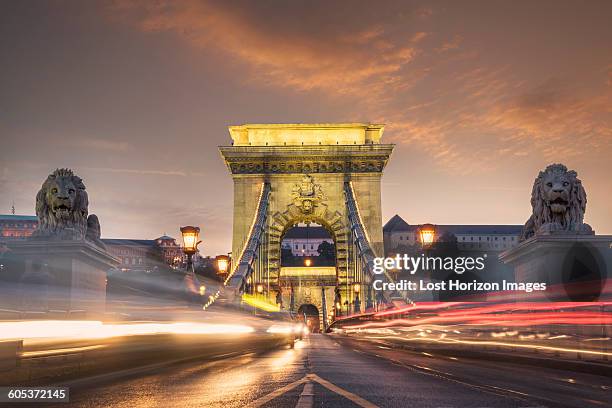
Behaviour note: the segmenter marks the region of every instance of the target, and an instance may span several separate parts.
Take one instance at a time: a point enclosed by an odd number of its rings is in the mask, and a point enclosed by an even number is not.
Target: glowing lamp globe
[[[360,285],[359,283],[355,283],[353,286],[354,293],[357,294],[360,292]]]
[[[304,263],[306,267],[310,267],[312,264],[312,263],[311,259],[309,259],[307,258],[304,262]]]
[[[197,245],[202,241],[199,241],[199,237],[200,229],[199,227],[190,226],[186,226],[180,228],[183,240],[183,251],[187,254],[195,254],[197,251]]]
[[[435,227],[431,224],[423,224],[419,230],[419,235],[422,246],[426,246],[430,245],[434,242],[435,238]]]
[[[219,274],[226,274],[229,268],[229,266],[230,260],[228,256],[224,255],[220,255],[216,257],[216,259],[217,269]]]
[[[257,293],[261,294],[262,292],[263,294],[263,289],[264,289],[262,284],[258,284],[257,287]]]

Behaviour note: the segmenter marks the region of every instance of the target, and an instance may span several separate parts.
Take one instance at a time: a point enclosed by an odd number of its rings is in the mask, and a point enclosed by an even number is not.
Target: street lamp
[[[197,246],[202,242],[199,239],[200,228],[192,226],[186,226],[180,228],[183,240],[183,251],[187,256],[187,265],[188,269],[193,269],[192,261],[192,257],[197,251]]]
[[[196,277],[192,261],[192,257],[197,251],[198,244],[200,244],[199,237],[200,227],[186,226],[180,228],[183,240],[183,251],[187,256],[187,273],[184,278],[187,290],[192,298],[191,301],[195,302],[197,294],[201,294],[205,292],[205,288],[202,290]]]
[[[435,229],[434,225],[430,224],[423,224],[419,229],[419,235],[421,243],[423,247],[429,246],[434,242],[435,238]]]
[[[335,293],[335,297],[334,301],[335,305],[335,311],[336,317],[338,317],[342,315],[342,309],[340,289],[337,286],[334,291]]]
[[[258,294],[262,294],[264,289],[263,285],[261,283],[257,285],[256,289]]]
[[[249,294],[252,294],[253,289],[252,286],[252,280],[251,276],[249,276],[246,281],[245,292]]]
[[[354,294],[355,292],[354,307],[354,312],[356,313],[360,313],[361,306],[359,296],[360,289],[361,287],[360,283],[354,283],[353,288]]]
[[[310,267],[312,264],[312,260],[308,258],[306,258],[304,262],[304,263],[306,267]]]
[[[215,259],[217,267],[218,274],[221,275],[225,275],[228,271],[230,264],[230,258],[226,255],[218,255]]]

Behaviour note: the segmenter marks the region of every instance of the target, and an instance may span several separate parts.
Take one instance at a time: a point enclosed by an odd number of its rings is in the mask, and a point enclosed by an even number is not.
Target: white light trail
[[[255,331],[252,327],[246,325],[201,323],[189,322],[104,324],[100,321],[74,321],[47,320],[39,321],[0,322],[0,340],[5,340],[45,338],[59,338],[82,339],[105,338],[135,335],[158,334],[196,334],[200,335],[211,334],[246,334]]]

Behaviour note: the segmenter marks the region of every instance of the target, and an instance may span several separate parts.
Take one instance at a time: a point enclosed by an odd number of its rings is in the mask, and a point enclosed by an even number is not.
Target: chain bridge
[[[229,127],[233,145],[219,148],[233,179],[234,195],[232,260],[233,264],[226,282],[228,288],[240,296],[251,295],[295,313],[316,310],[322,329],[326,328],[328,322],[342,315],[364,310],[385,299],[371,288],[373,259],[383,255],[382,215],[381,210],[381,178],[394,146],[381,143],[383,125],[355,123],[341,124],[249,124]],[[335,267],[284,267],[281,263],[281,243],[286,232],[297,224],[319,224],[327,230],[335,245]]]

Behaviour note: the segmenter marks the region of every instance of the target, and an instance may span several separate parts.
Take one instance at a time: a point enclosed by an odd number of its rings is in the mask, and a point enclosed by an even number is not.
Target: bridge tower
[[[219,148],[233,179],[234,195],[232,258],[233,266],[227,281],[228,286],[240,294],[263,288],[263,295],[274,301],[282,298],[285,309],[292,303],[297,311],[303,300],[319,308],[340,303],[342,308],[335,313],[353,311],[355,294],[354,284],[360,284],[361,310],[375,301],[370,286],[372,279],[372,259],[383,254],[382,214],[381,209],[381,177],[394,146],[380,143],[384,125],[356,123],[334,124],[248,124],[229,127],[233,145]],[[335,242],[336,250],[336,266],[331,270],[323,268],[300,268],[296,270],[281,267],[281,241],[286,231],[299,223],[316,223],[325,227]],[[301,292],[295,290],[298,286],[305,289]]]

